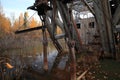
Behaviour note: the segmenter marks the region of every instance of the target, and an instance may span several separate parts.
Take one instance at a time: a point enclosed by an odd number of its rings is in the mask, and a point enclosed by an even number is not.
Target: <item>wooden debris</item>
[[[82,73],[77,79],[77,80],[81,80],[83,77],[84,79],[84,77],[89,70],[88,68],[87,70]]]
[[[11,69],[15,66],[12,66],[10,63],[6,63],[6,67],[9,69]]]

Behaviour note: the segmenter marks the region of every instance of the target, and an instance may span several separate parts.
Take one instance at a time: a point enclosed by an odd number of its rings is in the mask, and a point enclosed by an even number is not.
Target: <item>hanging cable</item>
[[[28,23],[28,21],[38,12],[35,12],[28,20],[18,27],[17,32],[24,24]]]

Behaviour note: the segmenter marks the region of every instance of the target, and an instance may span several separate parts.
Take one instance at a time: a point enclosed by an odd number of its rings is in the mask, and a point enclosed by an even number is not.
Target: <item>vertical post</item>
[[[109,49],[108,37],[108,34],[107,34],[105,22],[104,17],[104,15],[103,10],[104,12],[103,7],[101,0],[97,0],[95,1],[94,2],[94,6],[95,16],[98,26],[98,28],[100,32],[99,31],[100,34],[102,46],[105,52],[109,52],[110,47]]]
[[[43,31],[43,46],[44,58],[44,70],[47,71],[48,71],[48,66],[47,53],[47,48],[48,44],[47,39],[46,31]]]
[[[103,7],[104,20],[105,22],[106,30],[108,38],[109,48],[109,52],[113,54],[112,55],[115,59],[116,55],[115,48],[114,40],[113,31],[113,27],[111,19],[111,14],[109,13],[111,13],[109,9],[109,4],[108,0],[105,0],[101,2]]]
[[[76,35],[78,39],[79,40],[80,40],[79,50],[81,45],[81,40],[79,34],[77,32],[76,28],[77,28],[75,24],[74,23],[73,19],[71,5],[69,8],[70,22],[71,27],[70,25],[69,27],[69,30],[71,34],[70,36],[72,37],[69,37],[70,44],[69,42],[68,44],[70,52],[70,72],[71,80],[76,80],[76,62],[75,51],[75,47],[74,49],[75,45],[74,35],[76,31]],[[72,25],[72,24],[73,24],[74,25]],[[75,30],[75,31],[74,32],[74,30]]]
[[[65,26],[64,28],[66,33],[66,39],[69,50],[69,60],[70,66],[69,64],[70,68],[70,80],[76,80],[76,64],[75,51],[74,46],[75,48],[75,42],[74,38],[79,35],[75,35],[75,31],[73,23],[71,13],[72,15],[71,11],[72,13],[70,6],[68,7],[70,8],[69,10],[67,6],[66,5],[66,4],[61,3],[63,2],[57,1],[57,6],[59,10],[63,21]],[[77,38],[78,40],[78,37]]]
[[[69,60],[70,58],[70,80],[76,80],[76,60],[74,46],[75,46],[75,42],[72,40],[69,42],[68,40],[68,44],[70,55]]]
[[[43,68],[46,73],[48,70],[48,66],[47,53],[48,40],[47,40],[46,27],[45,29],[43,25],[43,29],[42,27],[43,40],[43,53],[44,63]],[[44,20],[45,16],[43,16],[43,24],[44,26],[45,24],[45,20],[44,22],[45,18]]]
[[[79,33],[77,33],[77,27],[74,22],[73,19],[71,6],[70,4],[69,9],[70,21],[69,32],[72,33],[69,38],[70,42],[68,41],[69,42],[68,45],[70,52],[70,72],[71,80],[76,80],[76,63],[75,50],[74,46],[75,48],[75,43],[74,36],[76,31],[76,36],[77,36],[80,43],[79,47],[80,45],[81,47],[81,41]],[[73,24],[73,25],[72,26],[72,24]],[[75,30],[75,31],[74,32],[74,30]]]

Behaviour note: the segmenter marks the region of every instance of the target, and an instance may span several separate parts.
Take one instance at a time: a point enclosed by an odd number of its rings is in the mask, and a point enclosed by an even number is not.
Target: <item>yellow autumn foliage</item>
[[[6,66],[8,69],[12,69],[13,67],[11,64],[7,63],[6,62]]]
[[[35,18],[33,17],[29,24],[29,27],[32,28],[38,26],[38,24],[37,20],[33,19]]]
[[[11,32],[11,24],[10,20],[6,17],[5,16],[5,15],[0,13],[0,37],[1,37]]]

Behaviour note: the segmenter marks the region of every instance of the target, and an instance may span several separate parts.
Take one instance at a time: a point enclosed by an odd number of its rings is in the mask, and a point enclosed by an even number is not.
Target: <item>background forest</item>
[[[41,30],[37,30],[30,32],[19,34],[15,34],[15,31],[22,30],[35,27],[43,25],[42,24],[40,20],[39,22],[36,18],[35,19],[33,15],[32,17],[30,16],[29,16],[28,12],[21,13],[18,18],[15,18],[15,14],[14,16],[12,13],[11,18],[6,17],[6,15],[5,15],[3,7],[0,4],[0,52],[2,52],[6,50],[9,50],[19,48],[23,48],[29,46],[35,45],[42,41],[42,32]],[[61,31],[58,27],[56,30],[57,30],[57,34],[61,33]],[[47,34],[49,37],[48,33]]]
[[[37,21],[34,17],[30,18],[30,20],[28,20],[29,18],[29,14],[27,12],[23,13],[20,14],[18,18],[14,18],[16,17],[13,15],[11,15],[11,19],[7,17],[6,16],[3,9],[1,5],[0,6],[0,52],[6,50],[6,49],[9,50],[7,49],[23,48],[23,44],[28,46],[27,44],[34,42],[39,40],[40,42],[41,36],[41,31],[39,30],[27,33],[20,34],[16,35],[15,32],[15,31],[20,30],[26,29],[28,28],[32,28],[38,26],[42,25],[41,24],[41,22]]]

